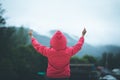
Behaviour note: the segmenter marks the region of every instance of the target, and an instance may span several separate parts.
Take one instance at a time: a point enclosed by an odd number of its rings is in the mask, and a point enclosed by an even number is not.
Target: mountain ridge
[[[81,57],[87,54],[87,55],[91,55],[97,57],[98,56],[102,56],[102,54],[106,52],[109,53],[120,53],[120,47],[118,46],[112,45],[98,46],[93,46],[87,43],[84,43],[83,47],[82,48],[75,56],[77,56]],[[39,34],[35,32],[33,32],[34,37],[42,44],[49,47],[50,46],[49,42],[50,44],[50,39],[53,34],[54,34],[56,30],[52,30],[49,32],[51,36],[47,36]],[[72,46],[76,44],[77,42],[77,40],[72,37],[68,34],[64,32],[63,33],[66,37],[68,42],[67,46]],[[79,41],[79,38],[78,39]]]

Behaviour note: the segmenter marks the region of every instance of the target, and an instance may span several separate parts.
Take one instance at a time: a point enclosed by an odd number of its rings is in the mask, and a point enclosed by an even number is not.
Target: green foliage
[[[76,56],[72,57],[71,60],[71,64],[76,64],[87,63],[91,63],[92,65],[92,63],[95,64],[96,64],[97,60],[97,59],[92,56],[88,55],[85,55],[81,58],[80,58]]]
[[[0,4],[0,27],[5,25],[6,24],[5,17],[4,19],[3,14],[5,11],[6,10],[2,9],[2,4]]]
[[[95,64],[97,61],[98,60],[94,57],[89,55],[85,55],[84,54],[83,59],[85,59],[90,63],[91,63]]]
[[[76,64],[80,63],[80,58],[76,56],[75,56],[71,58],[70,63],[72,64]]]
[[[40,79],[40,78],[37,73],[39,71],[46,71],[47,65],[47,58],[46,58],[43,56],[37,53],[32,46],[32,45],[27,43],[29,40],[28,35],[26,31],[27,30],[22,27],[18,28],[12,27],[0,27],[0,36],[1,34],[0,39],[0,80],[9,80],[7,79],[14,80],[29,80]]]
[[[109,69],[118,68],[120,68],[119,66],[120,64],[120,60],[119,62],[120,58],[119,60],[120,56],[120,53],[108,53],[104,52],[102,55],[101,59],[98,61],[98,64],[105,67]]]
[[[0,80],[33,80],[37,80],[42,79],[38,74],[38,72],[46,72],[47,64],[47,58],[46,58],[40,54],[38,54],[32,46],[32,45],[28,43],[30,40],[28,36],[27,29],[26,29],[23,27],[16,28],[14,27],[0,27]],[[94,57],[89,55],[85,55],[81,58],[80,58],[76,56],[72,57],[70,63],[73,64],[81,64],[85,63],[89,64],[89,63],[93,64],[97,64],[100,65],[105,66],[111,69],[119,67],[120,63],[119,60],[120,54],[107,53],[103,53],[103,54],[100,60]]]
[[[9,28],[11,27],[0,27],[0,49],[2,56],[0,56],[0,60],[1,59],[5,57],[9,57],[10,56],[6,53],[10,52],[9,53],[11,52],[11,49],[13,46],[14,41],[13,43],[12,38],[11,36],[14,34],[15,31],[15,28],[13,27]]]
[[[14,37],[16,38],[14,41],[15,44],[24,45],[26,45],[29,40],[28,34],[27,31],[28,33],[27,29],[23,28],[23,26],[22,26],[18,28],[17,27],[16,31],[13,36]]]

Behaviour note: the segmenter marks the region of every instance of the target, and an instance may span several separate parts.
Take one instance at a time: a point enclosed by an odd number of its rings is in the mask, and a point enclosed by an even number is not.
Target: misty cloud
[[[70,34],[80,37],[82,29],[83,29],[85,25],[87,29],[86,42],[91,44],[94,45],[119,45],[120,47],[120,42],[119,44],[120,38],[120,0],[91,0],[91,2],[88,0],[43,0],[8,0],[2,0],[3,8],[7,9],[6,10],[6,16],[10,18],[7,21],[8,24],[15,25],[23,25],[28,26],[39,33],[39,34],[43,34],[47,35],[48,32],[53,29],[59,29]]]

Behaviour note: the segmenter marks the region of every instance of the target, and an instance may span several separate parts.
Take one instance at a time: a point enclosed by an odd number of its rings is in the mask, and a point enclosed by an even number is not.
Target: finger
[[[84,29],[85,30],[86,30],[85,26]]]
[[[86,28],[84,28],[85,33],[86,32]]]

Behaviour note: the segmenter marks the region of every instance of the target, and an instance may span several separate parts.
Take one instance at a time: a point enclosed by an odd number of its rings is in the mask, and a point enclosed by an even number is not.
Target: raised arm
[[[75,45],[70,48],[72,50],[71,55],[72,56],[78,52],[80,50],[81,50],[82,47],[84,43],[84,37],[86,33],[87,32],[85,28],[84,29],[82,32],[82,36],[81,37]]]
[[[40,53],[45,56],[49,56],[48,55],[50,49],[48,47],[44,46],[37,41],[33,36],[32,34],[32,30],[30,30],[29,33],[29,35],[31,39],[32,44],[36,51]]]

